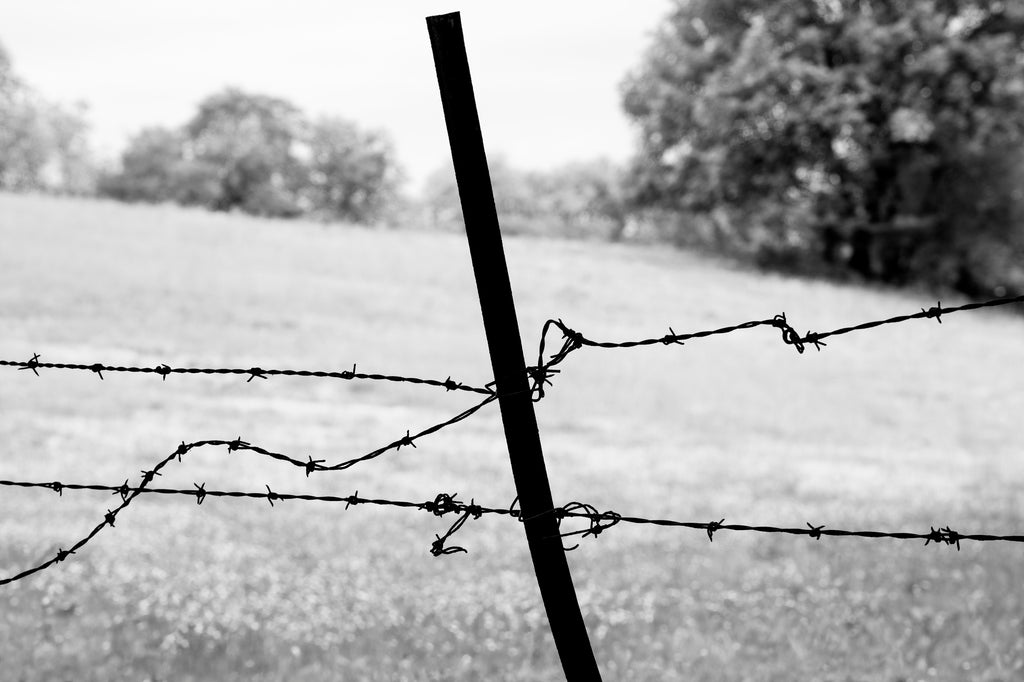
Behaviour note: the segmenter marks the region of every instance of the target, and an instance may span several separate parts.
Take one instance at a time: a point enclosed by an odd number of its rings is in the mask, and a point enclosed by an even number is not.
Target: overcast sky
[[[178,125],[187,120],[203,97],[229,85],[286,98],[311,114],[336,114],[391,133],[414,190],[425,175],[450,159],[424,16],[461,10],[485,141],[491,154],[500,153],[516,166],[542,169],[571,160],[602,156],[624,160],[633,146],[633,132],[620,110],[618,90],[625,73],[637,64],[657,22],[669,10],[669,0],[596,3],[582,0],[488,2],[285,0],[0,0],[0,40],[11,54],[16,72],[49,99],[88,102],[96,147],[104,155],[115,156],[128,136],[147,124]]]

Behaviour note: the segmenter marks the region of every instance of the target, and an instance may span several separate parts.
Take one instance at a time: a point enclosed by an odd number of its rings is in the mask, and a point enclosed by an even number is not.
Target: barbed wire
[[[429,552],[435,557],[469,551],[460,546],[446,546],[446,542],[471,518],[478,519],[485,515],[509,516],[523,523],[548,515],[553,515],[560,529],[564,519],[581,519],[590,522],[587,528],[560,532],[557,537],[597,537],[606,530],[618,524],[655,525],[703,531],[712,543],[717,532],[726,531],[803,536],[816,540],[826,537],[853,537],[869,539],[923,540],[926,546],[933,543],[956,547],[958,552],[963,541],[1024,543],[1024,535],[1000,535],[981,533],[961,533],[948,526],[930,527],[928,532],[859,530],[838,529],[806,523],[804,527],[784,527],[726,523],[724,519],[702,522],[623,515],[613,511],[600,512],[593,505],[574,501],[530,517],[524,517],[516,507],[517,499],[509,507],[490,507],[477,504],[474,499],[467,503],[457,499],[458,493],[439,493],[433,500],[415,501],[361,497],[358,492],[345,496],[274,492],[267,484],[265,492],[206,489],[204,484],[194,483],[194,489],[154,488],[149,486],[161,467],[176,456],[172,455],[151,472],[144,472],[143,482],[138,486],[93,484],[0,480],[0,486],[50,489],[61,495],[67,490],[109,492],[121,497],[122,503],[113,510],[108,509],[103,520],[90,533],[66,550],[60,547],[55,555],[35,566],[0,580],[0,585],[12,583],[56,565],[74,554],[106,526],[114,526],[118,514],[140,494],[151,494],[193,497],[199,506],[210,497],[262,499],[274,507],[276,502],[293,501],[345,503],[345,510],[357,505],[372,505],[421,510],[442,518],[451,513],[459,517],[443,535],[436,535]],[[564,548],[568,551],[576,549],[576,545]]]
[[[335,371],[247,368],[173,367],[163,364],[156,366],[119,366],[96,363],[89,364],[41,362],[39,354],[34,354],[28,361],[0,360],[0,366],[14,367],[20,370],[30,370],[38,376],[40,369],[87,371],[93,372],[103,379],[103,372],[112,373],[139,373],[160,375],[164,381],[171,374],[237,375],[248,376],[247,383],[257,378],[264,379],[274,376],[285,376],[309,378],[330,378],[346,380],[363,380],[408,383],[444,388],[448,391],[461,391],[489,395],[495,394],[492,389],[465,384],[454,380],[449,375],[445,380],[429,379],[419,377],[357,372],[357,365],[353,364],[352,369],[340,372]]]
[[[127,481],[118,486],[0,481],[2,486],[45,487],[60,493],[67,490],[105,490],[121,495],[121,503],[105,514],[104,520],[67,550],[60,548],[55,556],[0,582],[0,586],[21,579],[61,562],[89,542],[141,493],[190,494],[200,503],[208,496],[265,498],[273,505],[275,500],[345,501],[350,504],[372,503],[432,510],[440,516],[452,511],[462,514],[443,536],[437,535],[430,551],[435,555],[467,551],[459,546],[445,547],[445,542],[471,518],[487,513],[501,513],[516,516],[515,503],[507,509],[493,509],[455,501],[454,496],[438,495],[432,503],[378,500],[365,500],[356,496],[344,497],[276,494],[267,485],[267,492],[207,491],[204,485],[195,484],[195,490],[156,489],[148,487],[166,465],[197,447],[227,446],[229,451],[249,451],[305,469],[307,476],[314,472],[343,470],[405,446],[415,447],[415,441],[465,419],[499,398],[492,381],[483,389],[448,380],[443,381],[387,375],[357,373],[355,364],[349,372],[215,368],[124,367],[95,364],[42,363],[37,353],[29,361],[0,361],[0,366],[12,366],[37,374],[39,369],[89,370],[102,377],[102,372],[135,372],[160,374],[164,380],[171,373],[249,375],[249,380],[277,375],[394,381],[415,383],[486,394],[486,399],[448,419],[413,434],[407,429],[405,436],[361,456],[330,465],[309,456],[304,460],[252,445],[239,437],[232,440],[207,440],[182,443],[152,469],[143,471],[141,484],[132,488]],[[561,320],[547,320],[542,329],[537,365],[526,368],[533,400],[540,400],[561,362],[571,353],[583,347],[626,348],[659,344],[682,345],[685,341],[768,325],[781,330],[782,340],[802,354],[809,343],[820,352],[824,338],[916,319],[934,319],[940,323],[943,314],[1024,302],[1024,295],[944,308],[940,304],[916,313],[871,321],[826,332],[809,332],[802,336],[788,323],[785,313],[763,320],[755,320],[717,329],[677,335],[671,327],[665,336],[625,342],[597,342],[564,324]],[[725,523],[725,519],[704,523],[626,516],[611,512],[599,512],[590,504],[575,502],[549,511],[560,525],[565,518],[585,518],[591,522],[587,529],[562,533],[561,538],[577,535],[596,536],[617,523],[651,524],[704,530],[711,541],[718,530],[807,535],[819,540],[822,535],[870,538],[923,539],[928,543],[959,544],[960,540],[1024,542],[1024,536],[1002,536],[983,534],[962,534],[947,528],[933,528],[927,533],[838,530],[807,524],[807,528],[785,528]],[[562,347],[545,362],[546,337],[553,326],[562,332]]]
[[[386,445],[373,450],[363,455],[333,464],[325,464],[323,459],[315,459],[310,455],[304,460],[257,446],[243,440],[239,437],[232,440],[211,439],[180,443],[175,450],[161,460],[151,470],[142,470],[142,484],[136,487],[129,486],[128,478],[119,486],[92,487],[73,484],[66,485],[58,481],[46,484],[36,485],[8,482],[4,485],[19,485],[23,487],[48,487],[62,495],[63,489],[97,489],[110,490],[121,495],[121,504],[112,510],[108,510],[103,521],[67,550],[61,548],[56,556],[22,572],[9,580],[0,580],[1,585],[29,576],[61,561],[88,543],[107,525],[113,526],[117,513],[127,507],[137,495],[149,490],[148,486],[155,477],[162,475],[161,470],[175,459],[180,463],[182,456],[197,448],[213,446],[226,446],[229,452],[248,451],[304,469],[307,477],[314,472],[339,471],[347,469],[359,463],[374,459],[391,450],[397,451],[404,446],[416,447],[415,441],[451,425],[464,420],[497,399],[497,395],[490,395],[481,402],[448,419],[428,427],[414,434],[407,430],[406,435]],[[194,493],[205,496],[207,492],[200,485]],[[267,487],[271,503],[277,498]]]
[[[550,378],[561,371],[554,368],[565,360],[571,353],[584,347],[605,348],[630,348],[654,345],[683,345],[687,340],[731,333],[763,326],[770,326],[780,330],[785,344],[794,346],[799,353],[803,354],[807,345],[813,345],[818,352],[826,345],[823,340],[830,337],[916,319],[934,319],[941,324],[943,315],[958,312],[1020,303],[1024,303],[1024,295],[1020,295],[942,308],[941,301],[927,309],[922,308],[920,312],[871,321],[823,332],[808,332],[802,336],[790,325],[784,312],[769,319],[754,320],[717,329],[678,334],[670,326],[668,333],[662,336],[621,342],[603,342],[593,340],[567,325],[560,319],[549,319],[543,325],[539,347],[537,365],[526,368],[531,380],[531,391],[535,402],[545,397],[545,386],[551,384]],[[545,361],[545,354],[548,334],[552,327],[557,328],[562,333],[562,347]]]
[[[716,329],[678,334],[670,326],[668,334],[657,337],[618,342],[596,341],[571,328],[560,319],[548,319],[542,327],[537,364],[526,368],[533,400],[539,402],[545,395],[545,386],[552,384],[550,378],[561,371],[556,368],[571,353],[583,347],[609,348],[630,348],[654,345],[684,345],[688,340],[726,334],[768,325],[780,329],[783,343],[794,346],[801,355],[809,344],[819,351],[827,345],[823,340],[830,337],[916,319],[934,319],[941,324],[943,315],[958,312],[1020,303],[1024,303],[1024,294],[944,308],[941,303],[919,312],[866,322],[823,332],[808,332],[802,336],[790,325],[784,312],[769,319],[753,320]],[[0,366],[14,367],[19,370],[30,370],[37,375],[39,369],[90,371],[103,378],[102,372],[119,372],[159,374],[164,380],[171,374],[239,375],[248,377],[247,383],[256,378],[265,379],[271,376],[293,376],[307,378],[334,378],[346,380],[368,380],[410,383],[444,388],[448,391],[464,391],[497,397],[494,381],[480,387],[454,381],[450,375],[444,380],[407,376],[357,372],[357,366],[342,372],[330,371],[248,368],[171,367],[165,364],[157,366],[115,366],[98,363],[63,363],[41,362],[39,354],[34,354],[28,361],[0,360]],[[552,326],[562,333],[562,347],[545,361],[547,338]]]

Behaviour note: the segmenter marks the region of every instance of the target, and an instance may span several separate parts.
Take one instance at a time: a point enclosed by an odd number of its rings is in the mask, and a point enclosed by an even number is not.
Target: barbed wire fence
[[[174,367],[164,364],[145,367],[112,366],[101,363],[45,363],[37,353],[27,360],[0,360],[0,366],[40,374],[40,370],[91,371],[103,379],[102,372],[159,374],[164,381],[170,374],[247,376],[246,381],[281,376],[408,383],[486,395],[480,402],[447,419],[412,434],[408,429],[404,436],[359,456],[333,463],[307,455],[306,459],[256,446],[240,438],[183,442],[141,475],[139,482],[131,486],[128,479],[117,485],[73,482],[0,480],[0,487],[46,489],[63,496],[64,491],[103,491],[119,497],[119,503],[106,510],[101,521],[81,538],[44,560],[13,575],[0,578],[0,586],[12,583],[53,567],[77,553],[106,527],[113,527],[119,515],[140,495],[151,494],[192,497],[200,506],[209,497],[265,499],[271,506],[282,501],[345,503],[345,509],[359,505],[376,505],[423,511],[442,517],[452,513],[458,517],[445,533],[436,535],[428,550],[435,557],[468,551],[464,547],[445,543],[470,520],[487,515],[505,516],[521,522],[532,520],[517,509],[515,500],[507,507],[486,506],[457,499],[457,493],[441,493],[426,502],[361,497],[358,491],[348,496],[319,495],[275,492],[267,484],[266,491],[207,490],[204,483],[194,483],[193,489],[158,488],[151,485],[164,469],[198,448],[223,447],[229,452],[248,452],[303,469],[307,477],[314,473],[343,470],[405,447],[416,447],[416,441],[467,419],[501,397],[491,384],[478,387],[454,381],[450,376],[444,380],[357,372],[355,364],[349,371]],[[562,372],[558,367],[570,354],[584,348],[625,349],[656,345],[683,345],[687,342],[762,327],[779,329],[782,341],[802,354],[810,344],[820,351],[827,346],[823,339],[920,319],[941,321],[945,314],[1024,303],[1024,295],[944,307],[939,303],[920,312],[861,323],[828,331],[799,334],[783,313],[765,319],[749,321],[717,329],[677,334],[672,328],[663,336],[618,342],[595,341],[557,319],[546,320],[541,331],[537,364],[526,368],[532,401],[543,400],[554,376]],[[542,513],[553,516],[559,527],[566,518],[588,521],[587,528],[559,532],[560,537],[595,537],[619,523],[692,529],[704,532],[712,542],[716,532],[727,531],[806,536],[817,541],[824,537],[855,537],[865,539],[924,540],[924,545],[943,544],[960,549],[961,541],[1024,543],[1024,536],[958,532],[949,525],[930,526],[928,531],[892,531],[839,529],[807,522],[802,528],[726,523],[726,518],[708,521],[690,521],[625,515],[611,510],[600,511],[590,503],[573,501]],[[555,329],[561,336],[561,348],[547,357],[548,337]]]
[[[20,571],[0,578],[0,586],[21,581],[69,560],[108,527],[113,528],[123,512],[143,494],[190,498],[200,506],[210,497],[265,500],[272,508],[285,501],[344,505],[344,509],[369,505],[420,511],[455,520],[430,542],[429,553],[436,557],[468,552],[466,547],[449,542],[469,521],[490,515],[510,518],[524,525],[551,631],[568,680],[600,679],[563,552],[578,548],[563,543],[598,536],[619,524],[650,525],[699,531],[711,542],[722,531],[801,536],[820,542],[822,537],[852,537],[870,540],[904,540],[960,548],[963,541],[1024,543],[1024,536],[954,530],[951,524],[899,531],[842,529],[808,521],[792,527],[726,522],[726,517],[704,521],[636,516],[600,509],[590,502],[571,501],[558,507],[552,502],[531,402],[543,401],[568,356],[585,348],[625,349],[659,345],[680,347],[691,341],[769,326],[779,331],[783,342],[802,355],[810,345],[821,352],[833,337],[921,319],[942,323],[942,317],[953,313],[1024,303],[1024,295],[944,307],[939,303],[914,313],[864,322],[827,331],[808,331],[801,335],[783,313],[720,328],[679,334],[670,326],[666,334],[627,341],[596,341],[558,319],[548,319],[541,329],[536,365],[525,365],[470,79],[458,13],[427,18],[432,46],[492,364],[494,380],[481,387],[456,380],[361,372],[354,363],[349,371],[268,368],[258,367],[173,367],[168,364],[138,366],[44,361],[36,352],[27,360],[0,359],[0,367],[32,372],[67,371],[90,372],[105,381],[104,374],[128,373],[158,375],[164,383],[170,376],[243,376],[246,383],[278,377],[404,383],[484,396],[478,403],[415,433],[407,429],[404,435],[361,455],[334,462],[270,450],[237,437],[181,442],[131,484],[132,476],[118,484],[65,481],[0,480],[0,488],[43,489],[62,498],[65,492],[106,493],[115,500],[88,533]],[[226,448],[226,452],[265,457],[303,470],[306,476],[345,469],[378,459],[476,415],[491,403],[499,402],[518,496],[507,506],[487,506],[458,499],[458,493],[441,492],[423,501],[365,497],[357,491],[347,496],[280,492],[267,485],[260,491],[206,489],[206,483],[194,482],[191,489],[155,487],[165,470],[200,448]],[[533,433],[515,448],[512,434]],[[582,528],[563,529],[566,520],[586,522]]]

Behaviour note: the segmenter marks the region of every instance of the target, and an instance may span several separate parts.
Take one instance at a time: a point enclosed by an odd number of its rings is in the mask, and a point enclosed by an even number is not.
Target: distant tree
[[[14,73],[9,55],[0,44],[0,188],[21,191],[41,191],[82,194],[93,190],[94,168],[87,142],[88,125],[86,121],[84,106],[68,107],[48,102],[31,89]]]
[[[180,132],[161,127],[151,127],[144,129],[131,138],[121,156],[120,168],[102,179],[100,185],[100,193],[124,201],[163,202],[175,201],[186,203],[182,198],[185,164],[183,143],[185,139]]]
[[[428,225],[431,229],[456,230],[461,230],[463,219],[457,185],[452,165],[445,165],[433,171],[427,176],[422,189],[421,197]]]
[[[202,101],[197,112],[184,128],[184,156],[193,166],[191,170],[207,183],[212,173],[216,174],[215,191],[208,197],[207,206],[217,210],[239,209],[252,214],[270,216],[294,216],[301,212],[298,200],[298,190],[304,179],[303,165],[298,156],[306,125],[304,117],[298,108],[282,99],[229,88]]]
[[[606,160],[571,163],[550,171],[522,171],[512,167],[501,155],[493,155],[489,162],[490,177],[499,219],[504,231],[511,233],[532,233],[552,236],[622,238],[627,218],[627,207],[621,170]],[[429,175],[422,193],[430,224],[435,228],[462,229],[462,213],[454,172],[449,165]]]
[[[882,0],[678,0],[655,37],[643,64],[624,84],[624,106],[643,134],[634,174],[637,203],[697,219],[683,224],[713,223],[709,234],[734,249],[810,252],[869,276],[897,281],[942,270],[948,284],[969,288],[962,270],[978,271],[964,250],[986,241],[1014,242],[1012,226],[1006,223],[1018,198],[1005,180],[1005,171],[1019,162],[1024,132],[1024,61],[1020,58],[1024,28],[1024,5],[993,0],[920,0],[906,4]]]
[[[384,133],[361,131],[356,125],[339,118],[323,118],[311,124],[297,107],[282,99],[229,88],[203,100],[194,116],[181,129],[147,128],[134,137],[122,154],[120,167],[103,178],[100,192],[120,200],[156,202],[170,201],[218,210],[237,210],[256,215],[282,217],[313,215],[321,218],[363,222],[376,220],[399,203],[396,191],[400,176],[392,144]]]
[[[503,230],[509,233],[534,234],[549,234],[553,232],[554,221],[551,216],[545,215],[542,202],[543,179],[539,173],[525,172],[514,167],[501,155],[495,155],[489,162],[489,172],[498,214]]]
[[[62,193],[77,195],[90,195],[95,192],[98,176],[96,165],[88,140],[90,128],[86,118],[87,108],[83,102],[70,106],[55,104],[43,105],[49,130],[51,149],[49,190]]]
[[[52,150],[48,136],[46,122],[37,115],[37,109],[25,91],[15,91],[8,96],[0,107],[0,188],[19,191],[40,190],[44,184],[44,171],[51,156]]]
[[[567,235],[580,236],[598,236],[617,241],[623,238],[628,216],[627,198],[622,170],[607,160],[599,160],[571,163],[549,172],[539,174],[538,183],[542,212],[558,220],[560,232]]]
[[[541,196],[543,180],[539,174],[523,172],[513,167],[500,154],[491,154],[488,160],[489,172],[498,217],[503,230],[508,233],[537,233],[550,232],[555,220],[552,215],[545,216]],[[446,165],[428,176],[423,193],[423,199],[432,228],[463,230],[463,217],[456,179],[452,166]]]
[[[361,130],[353,123],[337,117],[323,117],[312,123],[306,142],[306,179],[300,191],[306,209],[321,217],[356,222],[372,222],[381,218],[386,208],[394,202],[401,173],[396,162],[394,147],[385,133]]]

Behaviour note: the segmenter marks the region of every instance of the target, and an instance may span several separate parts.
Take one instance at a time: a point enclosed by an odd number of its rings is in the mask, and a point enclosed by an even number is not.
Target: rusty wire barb
[[[524,518],[514,502],[509,507],[489,507],[476,504],[474,499],[467,503],[457,499],[457,494],[440,493],[431,500],[421,502],[360,497],[359,492],[346,496],[281,493],[273,491],[267,485],[263,491],[206,490],[205,484],[194,484],[193,490],[146,487],[147,474],[157,475],[161,468],[178,455],[172,453],[150,472],[144,472],[143,482],[136,486],[48,482],[36,482],[0,480],[0,486],[49,489],[55,491],[95,491],[108,492],[121,497],[122,503],[104,514],[103,519],[90,533],[67,549],[60,547],[51,558],[36,566],[0,580],[0,585],[9,584],[51,567],[73,555],[105,526],[113,526],[118,514],[141,494],[187,496],[201,504],[208,498],[246,498],[268,501],[273,508],[274,502],[293,501],[344,503],[344,511],[356,505],[373,505],[419,510],[440,517],[455,513],[459,517],[443,535],[435,535],[429,550],[434,557],[468,552],[464,547],[444,544],[470,520],[487,515],[505,516],[523,522],[550,513],[560,522],[566,518],[577,518],[589,521],[589,528],[559,533],[562,538],[576,535],[597,537],[605,530],[619,524],[652,525],[702,530],[712,542],[716,533],[726,531],[805,536],[817,541],[823,536],[872,539],[925,540],[924,545],[935,544],[955,546],[959,552],[962,541],[1024,543],[1024,535],[969,534],[957,532],[949,527],[930,527],[928,532],[853,530],[835,529],[809,523],[804,527],[781,527],[762,525],[727,524],[724,519],[707,522],[696,522],[622,515],[613,511],[600,512],[592,504],[573,502],[548,510],[533,517]]]
[[[20,370],[30,370],[39,377],[39,369],[73,370],[94,372],[103,380],[103,372],[113,373],[118,372],[152,374],[160,375],[164,381],[168,375],[175,374],[235,375],[247,377],[246,384],[257,378],[265,380],[273,376],[290,376],[308,378],[330,378],[346,380],[362,380],[407,383],[443,388],[447,391],[458,391],[471,392],[486,395],[493,395],[494,390],[462,383],[454,380],[449,375],[445,380],[429,379],[417,377],[358,372],[355,363],[350,371],[334,371],[248,368],[171,367],[165,364],[154,366],[117,366],[95,363],[90,364],[42,362],[39,354],[35,354],[28,360],[22,361],[0,360],[0,366],[14,367]]]
[[[539,402],[545,395],[545,386],[551,384],[550,377],[559,372],[555,367],[561,363],[573,352],[583,347],[604,348],[631,348],[655,345],[683,345],[688,340],[726,334],[757,327],[768,326],[779,329],[784,343],[793,346],[801,355],[809,344],[819,351],[827,345],[823,340],[830,337],[916,319],[934,319],[941,324],[943,315],[982,308],[1024,303],[1024,295],[1020,295],[951,307],[942,307],[941,303],[915,313],[866,322],[825,332],[808,332],[801,336],[788,321],[785,312],[768,319],[754,320],[717,329],[678,334],[669,326],[669,334],[637,340],[617,342],[601,342],[593,340],[567,325],[560,319],[548,319],[543,326],[540,339],[537,364],[527,368],[533,399]],[[562,346],[545,360],[548,335],[552,328],[556,328],[562,335]]]

